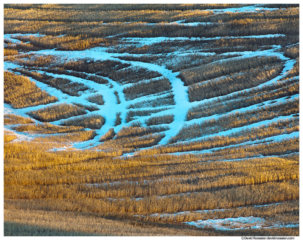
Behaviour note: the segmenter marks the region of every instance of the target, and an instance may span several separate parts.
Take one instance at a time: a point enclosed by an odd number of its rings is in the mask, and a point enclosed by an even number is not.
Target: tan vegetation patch
[[[160,216],[146,216],[145,220],[153,221],[170,222],[187,222],[200,220],[215,219],[237,218],[240,217],[248,217],[252,216],[256,217],[265,218],[266,220],[265,224],[268,226],[276,225],[274,224],[279,221],[287,223],[288,221],[293,223],[298,222],[298,216],[296,212],[299,208],[299,200],[294,200],[292,201],[286,201],[279,203],[268,204],[262,205],[256,205],[260,207],[251,206],[247,206],[239,208],[220,209],[213,211],[193,211],[184,213],[174,214],[163,214]],[[284,213],[287,212],[288,216]]]
[[[178,8],[174,6],[168,8],[176,11],[166,11],[161,9],[167,9],[167,7],[160,7],[161,10],[156,10],[154,6],[150,5],[141,10],[137,9],[133,6],[129,6],[129,11],[124,7],[120,10],[100,10],[104,7],[92,10],[95,6],[90,9],[86,7],[79,9],[74,9],[63,7],[51,9],[40,8],[38,12],[37,9],[21,9],[5,8],[5,20],[31,20],[65,22],[70,22],[72,18],[74,22],[93,22],[97,21],[110,22],[131,22],[136,21],[159,22],[180,20],[189,17],[210,15],[212,11],[193,11],[187,9],[196,8],[200,9],[201,7],[192,5],[185,8],[187,10],[183,11],[184,7]],[[202,9],[206,7],[205,4]]]
[[[108,41],[104,39],[100,38],[88,38],[81,36],[77,36],[75,37],[70,35],[60,36],[49,36],[39,37],[33,36],[27,37],[27,39],[26,40],[18,38],[23,41],[29,41],[36,47],[44,49],[47,48],[56,48],[59,50],[81,50],[86,49],[97,46],[101,44],[109,43],[108,42]]]
[[[233,74],[229,76],[218,78],[211,81],[206,82],[206,83],[190,85],[188,89],[189,99],[191,102],[225,95],[242,90],[250,88],[255,87],[272,79],[277,76],[282,72],[283,68],[283,64],[278,63],[264,67],[255,68],[238,73]]]
[[[87,38],[81,40],[75,41],[71,43],[65,43],[60,46],[59,50],[82,50],[91,48],[102,45],[110,45],[111,43],[112,42],[102,38]]]
[[[225,147],[231,145],[242,143],[250,141],[255,141],[274,136],[277,136],[283,134],[288,134],[295,131],[299,131],[299,118],[294,118],[296,119],[286,120],[275,122],[255,128],[248,128],[238,132],[225,136],[213,137],[198,141],[184,142],[171,145],[155,147],[156,148],[146,150],[142,150],[137,154],[142,155],[148,155],[168,153],[178,152],[195,151],[216,148],[221,147]]]
[[[65,133],[58,135],[51,136],[41,137],[36,138],[35,140],[39,142],[48,142],[65,143],[69,143],[78,142],[87,141],[94,138],[96,136],[96,132],[93,130],[89,130],[91,131],[78,131],[69,133]]]
[[[238,72],[242,72],[249,69],[254,68],[281,61],[278,57],[254,57],[252,58],[242,58],[235,60],[228,60],[221,63],[216,63],[205,65],[184,71],[180,72],[180,77],[186,86],[191,85],[195,83],[205,81],[211,79],[216,78]]]
[[[261,19],[250,21],[237,22],[237,19],[234,23],[233,21],[223,24],[214,25],[199,25],[194,27],[190,26],[178,25],[157,25],[150,29],[143,29],[135,31],[130,31],[122,35],[122,37],[210,37],[233,36],[263,35],[268,34],[277,34],[298,35],[298,22],[299,24],[298,18],[294,18],[293,19],[291,15],[288,19]]]
[[[86,99],[90,102],[95,103],[99,105],[104,105],[105,101],[104,103],[103,96],[100,94],[97,94],[90,96],[87,98]]]
[[[56,102],[58,99],[55,97],[50,95],[36,86],[35,83],[31,82],[28,78],[22,76],[16,75],[10,72],[4,71],[4,102],[12,105],[13,108],[22,108],[44,104]]]
[[[220,23],[229,22],[235,20],[237,20],[233,23],[243,24],[247,24],[251,19],[274,19],[278,18],[279,19],[298,18],[299,14],[299,10],[292,7],[294,7],[295,6],[285,9],[280,9],[271,11],[257,12],[228,12],[220,14],[215,14],[207,16],[186,19],[185,22],[207,22]],[[275,6],[268,6],[271,7],[279,7],[282,5],[277,5]]]
[[[236,19],[235,15],[241,13],[227,14],[222,14],[222,18],[227,17],[223,24],[222,19],[220,19],[210,11],[169,11],[171,12],[149,10],[145,11],[91,11],[75,10],[61,8],[59,9],[38,9],[5,9],[5,33],[21,33],[38,32],[50,35],[70,34],[76,36],[83,34],[89,37],[103,37],[121,34],[128,37],[155,37],[159,36],[176,37],[182,36],[203,37],[223,36],[234,35],[238,36],[283,33],[289,35],[294,35],[298,34],[298,9],[294,8],[286,11],[278,17],[273,14],[279,14],[278,10],[271,14],[265,14],[257,13],[251,15],[247,14],[245,19],[243,19],[243,13],[240,19]],[[218,24],[211,26],[200,25],[195,27],[175,24],[161,24],[154,26],[147,25],[139,21],[159,22],[168,21],[168,22],[187,19],[187,18],[192,20],[202,18],[202,22],[207,21],[207,16],[217,18]],[[111,24],[102,24],[102,21],[116,22]],[[122,24],[125,22],[131,22],[135,23]]]
[[[114,130],[115,129],[111,128],[107,131],[109,132],[107,132],[100,138],[100,142],[102,142],[110,140],[116,135]]]
[[[56,170],[57,180],[52,174],[51,168],[42,172],[36,171],[29,173],[23,169],[23,179],[15,179],[15,172],[9,172],[6,177],[6,191],[11,198],[16,198],[18,190],[10,187],[16,184],[25,190],[23,197],[29,198],[29,192],[35,194],[36,198],[47,197],[57,198],[55,194],[60,190],[71,196],[66,195],[65,199],[73,198],[82,199],[98,199],[101,204],[110,204],[107,211],[119,213],[122,206],[134,213],[173,212],[185,210],[212,209],[220,207],[226,208],[273,202],[280,202],[285,200],[298,199],[298,162],[281,158],[262,158],[237,162],[220,162],[206,163],[192,162],[198,157],[189,158],[184,156],[179,158],[175,156],[161,157],[155,162],[156,157],[149,156],[124,162],[109,161],[109,159],[104,159],[103,165],[97,160],[91,161],[85,165],[81,162],[69,166],[63,165]],[[138,179],[141,183],[133,184],[126,182],[114,187],[106,186],[94,187],[82,185],[60,186],[60,182],[65,183],[79,183],[102,182],[102,179],[128,179],[131,175],[133,179]],[[144,199],[140,201],[130,200],[116,202],[120,207],[115,208],[111,201],[100,199],[105,197],[142,197],[149,198],[148,202]],[[35,192],[36,185],[43,188],[43,184],[54,185],[48,187],[49,191],[45,192],[41,191]],[[162,195],[183,193],[194,192],[189,195],[177,195],[165,198],[156,197]],[[205,193],[212,201],[206,199],[202,201],[196,201],[198,197],[202,197]],[[166,181],[143,181],[146,180],[156,180],[160,177],[165,177]],[[235,199],[226,195],[234,193]],[[286,190],[289,186],[288,194],[281,193]],[[112,164],[118,164],[120,168],[115,168]],[[264,146],[260,146],[265,150],[270,150]],[[193,200],[190,205],[178,203],[188,203]],[[161,200],[169,204],[160,204]],[[86,177],[89,170],[91,177]],[[282,144],[293,144],[289,141]],[[86,168],[84,172],[78,170]],[[252,197],[258,192],[257,197]],[[44,173],[44,179],[40,178]],[[281,148],[281,144],[276,145]],[[103,144],[111,143],[109,141]],[[77,168],[78,172],[74,172]],[[132,204],[134,208],[131,210]]]
[[[145,122],[148,126],[153,125],[165,124],[169,124],[169,123],[173,122],[174,119],[174,115],[170,114],[171,115],[165,115],[157,117],[153,117],[146,120]]]
[[[47,134],[64,133],[68,133],[75,132],[81,130],[83,130],[83,127],[68,126],[68,127],[63,126],[59,126],[48,123],[43,123],[41,124],[29,124],[13,127],[14,130],[21,132],[27,132],[43,134]]]
[[[46,169],[46,167],[53,166],[68,165],[69,164],[88,160],[94,158],[103,158],[107,156],[120,156],[117,152],[108,153],[93,151],[56,151],[58,152],[47,151],[55,147],[62,147],[62,144],[53,144],[46,141],[42,143],[34,140],[27,142],[11,143],[4,145],[4,153],[5,165],[4,170],[5,174],[10,172],[14,175],[17,174],[19,170],[30,171],[34,169],[38,170],[41,169]],[[11,177],[7,175],[7,180],[6,185],[10,182]],[[23,183],[28,184],[27,180]]]
[[[17,55],[19,54],[17,50],[13,49],[4,48],[4,56],[8,56]]]
[[[23,124],[34,123],[34,122],[31,118],[27,118],[12,114],[5,114],[4,117],[4,125],[10,125],[19,124]]]
[[[3,139],[4,143],[7,143],[12,141],[18,138],[17,137],[14,133],[13,133],[9,131],[4,131],[4,141]]]
[[[17,64],[28,67],[51,67],[61,61],[58,59],[58,57],[50,55],[45,55],[47,56],[36,54],[25,54],[27,55],[22,55],[22,58],[14,58],[14,62]],[[30,50],[32,50],[31,48]],[[25,70],[24,72],[26,72]]]
[[[99,129],[104,125],[105,121],[105,119],[100,115],[96,114],[93,114],[89,115],[77,117],[63,121],[62,122],[61,124],[65,126],[81,126],[87,128],[95,129]]]
[[[142,127],[122,127],[122,129],[118,132],[117,133],[115,138],[117,139],[120,138],[130,137],[146,135],[152,133],[164,131],[168,130],[168,127],[146,127],[148,128]]]
[[[169,141],[172,143],[189,139],[197,137],[201,137],[209,134],[213,134],[218,132],[243,126],[253,123],[268,119],[272,119],[279,116],[288,116],[299,112],[299,98],[294,100],[287,101],[287,102],[264,107],[246,111],[242,112],[231,113],[221,117],[217,119],[213,119],[203,122],[199,124],[192,124],[188,126],[183,127],[176,136],[171,138]]]
[[[87,90],[90,89],[90,88],[82,83],[74,82],[70,81],[69,79],[63,78],[53,78],[52,76],[45,74],[41,74],[35,71],[31,72],[28,71],[23,69],[15,69],[15,71],[31,77],[38,81],[42,82],[60,90],[64,93],[65,93],[71,96],[78,96],[82,95],[78,92],[82,92]]]
[[[172,10],[179,11],[190,10],[201,9],[199,10],[208,9],[221,9],[235,7],[240,7],[244,5],[240,4],[135,4],[137,5],[131,4],[5,4],[5,9],[17,9],[21,10],[32,9],[39,9],[52,10],[59,9],[67,11],[75,10],[88,11],[132,11],[145,10],[174,11]],[[297,7],[299,4],[286,4],[282,6],[289,7]],[[279,7],[281,4],[269,4],[265,7]]]
[[[158,93],[171,90],[172,88],[170,82],[167,78],[161,78],[163,79],[156,80],[152,80],[145,82],[140,82],[132,85],[132,86],[124,88],[123,90],[126,100],[132,100],[136,98],[144,96]]]
[[[70,104],[62,103],[64,104],[58,104],[50,106],[34,111],[29,112],[28,115],[40,121],[46,122],[50,122],[75,116],[79,115],[86,114],[86,112],[84,108],[80,107]]]
[[[205,60],[198,60],[195,56],[192,64],[188,61],[186,56],[183,58],[179,56],[165,56],[164,53],[171,53],[177,51],[199,51],[219,54],[224,53],[230,53],[242,51],[255,51],[270,48],[268,45],[284,45],[286,41],[292,44],[297,44],[299,41],[298,34],[290,35],[269,38],[243,38],[229,39],[221,38],[217,40],[184,40],[180,41],[176,40],[169,40],[149,45],[145,45],[141,47],[138,47],[134,45],[118,48],[112,48],[110,52],[126,53],[133,54],[142,54],[142,56],[136,57],[127,56],[118,58],[130,61],[140,61],[160,64],[164,64],[173,70],[184,70],[189,66],[193,67],[201,64]],[[163,54],[160,56],[150,56],[148,55]],[[179,61],[181,61],[180,65],[175,64]],[[170,60],[172,57],[176,61]],[[225,57],[221,55],[222,60]]]
[[[157,145],[160,140],[166,135],[164,134],[154,134],[143,132],[137,132],[138,135],[122,137],[115,137],[114,139],[106,141],[100,145],[99,145],[93,149],[95,149],[102,150],[108,152],[113,152],[111,151],[125,153],[133,152],[138,149]]]
[[[287,57],[295,59],[298,59],[299,57],[299,45],[297,45],[294,47],[287,48],[284,52],[284,55]]]
[[[276,143],[266,144],[259,146],[246,146],[218,151],[214,153],[206,154],[200,156],[194,155],[173,156],[169,155],[155,155],[135,156],[124,160],[107,157],[119,153],[109,152],[80,151],[70,152],[46,152],[38,155],[40,149],[34,144],[13,144],[5,145],[5,172],[4,191],[6,204],[11,203],[15,209],[49,210],[99,214],[104,216],[131,219],[134,214],[171,213],[183,211],[208,210],[220,208],[226,209],[244,207],[241,211],[236,210],[220,215],[212,214],[204,215],[209,217],[246,215],[255,212],[249,205],[277,203],[285,201],[298,200],[299,157],[277,157],[253,159],[244,161],[224,162],[205,162],[212,159],[216,160],[230,158],[248,157],[261,154],[268,155],[299,150],[298,139]],[[106,141],[103,145],[109,150],[109,146],[119,148],[124,140],[130,144],[136,143],[135,139],[123,139]],[[140,219],[141,222],[152,221],[165,223],[170,220],[166,218],[154,218]],[[279,217],[283,209],[296,210],[295,206],[287,205],[276,210]],[[261,210],[256,211],[259,217],[267,217],[271,209],[262,214]],[[295,211],[293,216],[283,218],[283,222],[292,219],[297,219]],[[196,219],[198,215],[192,214],[183,219]],[[179,222],[184,218],[173,219]],[[112,181],[121,181],[117,185]],[[18,199],[24,199],[22,203]],[[115,201],[108,198],[115,198]],[[85,184],[97,183],[93,185]]]
[[[294,95],[299,93],[299,85],[298,81],[290,81],[280,82],[267,86],[260,88],[255,89],[251,89],[248,91],[238,92],[231,95],[225,96],[221,98],[214,99],[207,104],[201,104],[194,107],[190,108],[187,114],[187,120],[204,117],[210,116],[216,114],[220,114],[229,112],[233,110],[242,108],[250,106],[254,104],[262,103],[265,101],[272,100],[283,97],[288,96]]]
[[[72,103],[77,106],[85,109],[89,111],[96,111],[100,109],[96,106],[94,105],[86,105],[78,103]]]

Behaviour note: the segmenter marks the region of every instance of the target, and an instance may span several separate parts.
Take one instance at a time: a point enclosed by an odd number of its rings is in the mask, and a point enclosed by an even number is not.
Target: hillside
[[[156,228],[169,228],[169,235],[282,235],[298,236],[299,232],[299,6],[292,4],[243,5],[235,4],[130,5],[6,4],[4,8],[4,184],[5,222],[28,224],[32,221],[20,222],[15,211],[52,211],[113,220],[127,225],[125,233],[117,234],[108,230],[98,231],[93,227],[87,229],[56,226],[56,231],[71,231],[83,234],[130,235],[129,225],[146,230],[135,230],[138,235],[157,235]],[[55,226],[50,223],[40,227]]]

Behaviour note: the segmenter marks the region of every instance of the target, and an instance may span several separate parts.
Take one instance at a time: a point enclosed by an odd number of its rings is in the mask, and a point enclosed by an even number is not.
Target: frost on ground
[[[252,229],[273,228],[292,228],[297,227],[300,225],[297,223],[282,224],[280,223],[273,223],[265,222],[267,221],[263,218],[255,217],[252,216],[248,217],[229,218],[221,219],[215,219],[201,220],[190,222],[185,222],[185,224],[197,227],[198,228],[212,228],[218,230],[239,230]]]

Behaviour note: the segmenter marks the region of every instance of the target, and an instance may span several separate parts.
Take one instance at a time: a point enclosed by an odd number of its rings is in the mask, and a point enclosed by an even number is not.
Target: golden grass
[[[219,207],[233,207],[272,202],[277,202],[294,199],[298,199],[298,161],[279,158],[256,159],[239,162],[215,162],[211,163],[187,162],[186,156],[173,161],[180,164],[163,164],[163,160],[159,162],[141,162],[136,160],[128,162],[114,161],[110,159],[104,159],[102,166],[98,160],[88,161],[76,161],[74,156],[72,165],[62,165],[57,167],[48,163],[48,168],[42,171],[32,171],[24,170],[17,172],[6,172],[5,179],[5,193],[7,198],[46,198],[85,199],[90,202],[97,198],[102,206],[95,206],[97,212],[103,211],[99,207],[108,205],[108,211],[118,212],[124,209],[128,212],[172,212],[186,210],[211,209]],[[76,185],[63,185],[59,183],[91,183],[113,178],[127,179],[131,176],[139,178],[141,182],[137,184],[126,183],[114,188],[103,187],[93,188],[82,184],[80,188]],[[116,202],[117,206],[110,201],[99,199],[103,197],[133,197],[149,198],[149,204],[145,200],[137,201],[131,199],[121,202]],[[175,194],[193,192],[193,194],[181,196],[176,195],[166,198],[156,198],[157,195]],[[158,180],[159,176],[168,177],[165,182],[149,181],[145,184],[143,180],[150,179]],[[182,164],[180,160],[186,160]],[[197,201],[202,197],[203,201]]]
[[[180,75],[181,79],[184,81],[185,85],[191,85],[195,83],[204,81],[222,76],[227,75],[238,72],[242,72],[248,69],[255,68],[266,65],[266,64],[270,64],[282,61],[276,57],[254,57],[252,58],[245,58],[233,60],[228,60],[221,63],[215,63],[206,65],[202,65],[188,70],[182,71]]]
[[[16,75],[10,72],[4,71],[4,102],[10,104],[15,108],[22,108],[44,104],[56,102],[58,100],[55,96],[51,96],[46,92],[41,90],[40,88],[36,87],[35,83],[30,81],[28,78],[22,76]]]
[[[34,122],[31,118],[27,118],[23,117],[13,114],[4,114],[4,125],[10,125],[19,124],[23,124],[34,123]]]
[[[71,18],[73,22],[95,22],[99,21],[108,22],[126,22],[142,20],[141,21],[153,22],[174,21],[179,20],[190,17],[199,16],[203,16],[210,15],[212,11],[194,11],[190,10],[184,11],[179,10],[166,12],[166,11],[148,9],[144,10],[137,10],[133,11],[134,6],[127,10],[120,11],[112,10],[91,11],[90,9],[85,10],[85,8],[79,9],[72,9],[63,7],[55,9],[39,9],[37,12],[37,9],[19,9],[5,8],[4,15],[6,20],[26,20],[66,22],[71,22]],[[188,9],[192,9],[189,6]],[[96,6],[92,7],[95,8]]]
[[[219,78],[212,81],[207,82],[203,84],[198,83],[190,86],[188,92],[190,101],[197,101],[201,100],[225,95],[242,90],[250,88],[255,87],[272,79],[280,74],[283,68],[283,64],[278,64],[272,65],[266,68],[260,67],[233,74],[231,76]]]
[[[60,50],[81,50],[97,46],[101,44],[107,44],[112,41],[110,41],[100,38],[88,38],[84,36],[77,36],[75,37],[68,35],[64,36],[46,36],[42,37],[30,36],[26,38],[28,39],[21,38],[19,37],[20,40],[27,41],[25,42],[30,41],[33,46],[40,48],[56,48]]]
[[[105,142],[102,144],[95,147],[94,149],[102,150],[108,152],[115,151],[125,153],[133,152],[137,150],[137,149],[154,146],[166,135],[162,134],[158,134],[146,133],[142,136],[143,135],[135,136],[117,137],[117,134],[115,138],[115,139],[110,140]]]
[[[75,132],[62,134],[53,136],[39,137],[36,138],[35,141],[42,142],[50,142],[63,143],[67,143],[71,144],[74,142],[79,142],[86,141],[92,139],[96,136],[96,132],[93,130],[89,130],[91,131],[77,131]]]
[[[8,143],[4,146],[5,172],[4,190],[6,202],[14,203],[17,208],[36,210],[68,211],[99,214],[115,217],[119,216],[125,219],[132,219],[133,214],[166,213],[173,213],[179,211],[190,211],[208,209],[245,207],[245,209],[212,216],[244,216],[256,211],[248,207],[250,205],[280,202],[298,199],[298,180],[299,176],[298,165],[298,157],[270,157],[227,162],[215,161],[224,158],[234,158],[264,155],[274,155],[278,153],[286,153],[298,151],[298,139],[290,140],[279,143],[263,144],[256,146],[245,146],[222,150],[210,154],[174,156],[170,155],[147,155],[121,159],[111,158],[135,147],[136,141],[142,146],[143,139],[149,140],[149,135],[142,137],[123,138],[106,141],[101,146],[108,152],[85,151],[47,152],[46,149],[54,146],[45,141],[45,144],[31,142],[16,143],[12,144]],[[166,218],[147,218],[139,220],[143,222],[147,221],[178,224]],[[178,222],[199,218],[194,213],[186,217],[174,218]],[[270,210],[262,215],[262,211],[257,211],[258,216],[270,216]],[[279,219],[285,222],[290,219],[296,219],[296,214],[292,217]],[[297,209],[287,205],[284,209]],[[84,185],[91,183],[99,184],[94,186]],[[120,181],[120,184],[112,184],[113,181]],[[277,210],[277,216],[284,211]],[[117,198],[116,202],[107,198]],[[142,200],[133,199],[142,196]]]
[[[110,128],[108,132],[107,132],[100,138],[100,142],[111,140],[115,135],[115,132],[113,128]]]
[[[277,104],[258,108],[242,112],[237,112],[228,114],[217,119],[212,119],[203,122],[199,124],[193,124],[183,127],[175,137],[170,138],[170,143],[173,143],[181,140],[181,141],[192,138],[204,136],[226,130],[247,125],[258,122],[268,119],[272,119],[276,117],[283,116],[288,116],[299,112],[299,100],[298,98]]]
[[[281,19],[260,19],[251,21],[235,22],[231,21],[224,24],[208,25],[199,25],[194,27],[190,27],[181,25],[169,25],[161,24],[157,25],[150,29],[146,28],[142,28],[138,30],[126,32],[122,37],[186,37],[211,37],[234,36],[263,35],[268,34],[275,34],[298,35],[299,26],[298,28],[299,19],[289,16],[289,18]]]
[[[4,48],[4,56],[8,56],[17,55],[19,54],[17,50],[12,49]]]
[[[130,127],[122,127],[122,128],[116,135],[116,139],[118,138],[131,137],[136,136],[140,136],[152,133],[164,131],[170,129],[167,127]]]
[[[54,152],[48,151],[56,147],[62,147],[66,145],[58,143],[58,144],[48,141],[42,142],[36,141],[36,139],[31,140],[33,141],[25,142],[11,143],[5,144],[4,149],[4,155],[5,163],[4,172],[14,172],[14,174],[19,174],[13,171],[36,169],[41,169],[45,168],[49,166],[55,166],[66,165],[77,162],[86,161],[90,159],[99,158],[103,158],[107,156],[117,156],[120,154],[118,152],[114,152],[108,153],[93,151],[66,151]],[[89,135],[95,131],[87,131]],[[57,139],[60,139],[60,135]]]
[[[231,21],[236,20],[235,23],[242,24],[247,24],[247,20],[248,21],[252,19],[272,19],[279,18],[283,19],[292,18],[297,18],[299,15],[299,10],[294,8],[288,8],[286,9],[280,9],[271,11],[259,12],[228,12],[220,14],[215,14],[198,18],[194,18],[186,19],[185,22],[196,22],[194,21],[211,22],[218,23],[221,21],[222,23]],[[277,5],[273,7],[281,7],[281,5]]]
[[[86,114],[86,112],[84,108],[80,107],[70,104],[62,103],[64,104],[58,104],[39,109],[39,110],[29,112],[28,114],[32,117],[40,121],[47,122],[49,122],[67,118],[74,116],[85,114]]]
[[[7,143],[12,141],[16,139],[18,137],[13,133],[8,131],[4,131],[4,143]]]
[[[298,223],[299,221],[299,217],[296,213],[299,209],[299,203],[298,199],[293,201],[287,201],[276,204],[260,207],[251,206],[247,206],[240,208],[221,209],[217,211],[203,212],[196,212],[194,211],[185,213],[175,214],[167,214],[159,216],[147,216],[143,218],[150,221],[173,222],[175,221],[180,222],[185,222],[201,220],[214,219],[234,218],[241,217],[247,217],[251,216],[265,218],[268,222],[269,226],[274,224],[275,221],[289,222]]]
[[[231,134],[226,136],[206,138],[206,139],[200,141],[184,142],[171,145],[161,146],[151,149],[143,150],[138,153],[140,155],[147,155],[169,153],[178,152],[193,151],[209,149],[220,147],[224,147],[230,145],[237,144],[249,141],[255,141],[260,140],[264,138],[281,135],[282,134],[288,134],[292,132],[299,131],[299,118],[294,119],[286,120],[275,122],[269,124],[254,128],[248,128],[236,133]]]
[[[5,33],[28,33],[38,32],[50,35],[68,34],[72,36],[86,36],[87,39],[91,38],[91,40],[81,39],[78,43],[75,41],[70,44],[65,46],[81,49],[97,45],[100,38],[121,34],[128,37],[155,37],[159,36],[178,37],[184,36],[193,37],[203,37],[226,36],[233,35],[237,36],[270,34],[281,33],[288,35],[298,35],[298,20],[299,18],[298,9],[293,8],[282,11],[273,11],[273,13],[245,13],[246,16],[240,13],[226,13],[219,17],[211,11],[199,11],[188,10],[191,8],[195,9],[194,5],[186,7],[184,11],[179,10],[166,12],[161,10],[139,10],[133,11],[130,6],[129,11],[95,11],[69,8],[41,9],[24,9],[4,8],[4,29]],[[218,23],[211,26],[200,26],[192,27],[175,24],[159,24],[155,26],[150,26],[143,23],[146,22],[168,22],[187,19],[190,21],[210,21]],[[101,24],[104,22],[111,22],[111,24]]]
[[[234,94],[215,99],[208,103],[207,105],[203,104],[198,105],[189,109],[187,115],[187,120],[204,117],[210,116],[216,114],[220,114],[229,112],[233,110],[242,108],[243,107],[247,107],[255,104],[259,104],[269,100],[274,100],[283,97],[287,97],[299,93],[299,80],[289,81],[280,82],[266,86],[256,89],[245,90],[241,92],[234,93]]]
[[[59,126],[48,123],[44,123],[40,124],[30,124],[17,126],[13,128],[15,130],[21,132],[37,133],[42,134],[49,134],[64,133],[68,133],[75,132],[81,130],[83,130],[83,127],[69,126]]]
[[[65,126],[81,126],[87,128],[95,129],[99,129],[104,125],[105,121],[105,119],[100,115],[96,114],[93,114],[89,115],[81,116],[70,119],[64,121],[63,120],[61,124]]]

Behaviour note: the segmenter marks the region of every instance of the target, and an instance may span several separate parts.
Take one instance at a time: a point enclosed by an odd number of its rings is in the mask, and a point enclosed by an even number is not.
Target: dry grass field
[[[299,236],[299,175],[299,115],[299,4],[4,4],[4,122],[3,126],[4,236],[221,236]]]

